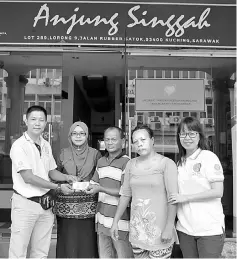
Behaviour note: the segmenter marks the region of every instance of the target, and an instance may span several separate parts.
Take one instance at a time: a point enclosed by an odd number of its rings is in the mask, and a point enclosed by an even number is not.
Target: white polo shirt
[[[33,174],[39,176],[45,180],[50,181],[48,176],[50,170],[56,169],[56,164],[52,154],[52,150],[50,144],[40,136],[41,150],[41,155],[34,142],[29,136],[26,131],[21,137],[14,142],[12,146],[10,151],[10,155],[12,162],[12,167],[13,189],[15,190],[20,194],[25,197],[41,196],[45,194],[49,189],[42,188],[29,184],[25,183],[21,175],[20,171],[23,170],[31,169]]]
[[[218,235],[223,233],[224,223],[224,216],[220,197],[214,199],[206,200],[195,202],[190,202],[179,204],[177,213],[178,219],[177,226],[177,230],[193,236],[203,236]],[[212,151],[198,149],[191,156],[187,158],[186,163],[181,166],[178,166],[178,177],[179,193],[184,195],[200,193],[211,189],[211,183],[224,180],[223,171],[221,164],[217,156]]]

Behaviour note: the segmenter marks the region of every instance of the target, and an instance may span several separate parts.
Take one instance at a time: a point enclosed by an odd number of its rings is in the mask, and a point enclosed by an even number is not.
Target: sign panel
[[[27,45],[31,44],[44,45],[99,45],[134,46],[191,47],[236,48],[236,9],[234,5],[223,5],[180,3],[169,3],[121,2],[63,1],[54,2],[50,1],[41,2],[37,1],[26,2],[0,1],[0,44],[22,44]]]
[[[205,88],[203,79],[136,79],[135,86],[135,107],[136,111],[205,111]]]

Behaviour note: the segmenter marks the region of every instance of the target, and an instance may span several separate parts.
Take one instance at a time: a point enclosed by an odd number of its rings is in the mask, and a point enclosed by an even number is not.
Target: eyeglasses
[[[84,132],[72,132],[71,135],[73,137],[85,137],[86,135],[86,133]]]
[[[188,134],[189,138],[195,138],[197,136],[198,132],[192,131],[188,131],[190,132],[183,132],[179,133],[179,137],[182,138],[186,138]]]
[[[109,139],[107,139],[107,138],[103,140],[107,143],[109,143],[110,142],[114,144],[117,143],[118,139],[113,139],[115,138]]]

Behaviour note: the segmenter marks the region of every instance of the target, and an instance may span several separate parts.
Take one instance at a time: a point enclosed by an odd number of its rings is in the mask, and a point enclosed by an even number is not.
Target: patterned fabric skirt
[[[81,219],[90,218],[95,216],[98,198],[98,194],[94,195],[90,194],[87,194],[83,191],[77,191],[77,192],[67,195],[62,194],[64,193],[57,193],[54,206],[53,211],[58,217],[68,218],[72,218]]]
[[[146,250],[136,247],[133,246],[133,250],[134,258],[148,258],[152,259],[165,258],[169,258],[171,257],[173,245],[170,246],[170,247],[163,249],[159,249],[154,251],[150,251]]]

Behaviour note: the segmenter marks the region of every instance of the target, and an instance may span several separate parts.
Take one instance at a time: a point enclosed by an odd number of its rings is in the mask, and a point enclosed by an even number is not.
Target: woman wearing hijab
[[[65,195],[61,192],[57,194],[55,209],[57,220],[57,235],[56,258],[94,258],[98,257],[98,253],[94,218],[95,220],[95,213],[97,202],[97,195],[86,194],[84,190],[76,190],[73,194]],[[58,170],[65,174],[77,176],[77,182],[89,182],[94,173],[96,166],[98,160],[101,156],[100,152],[95,149],[88,146],[88,128],[84,122],[75,122],[71,127],[68,135],[69,147],[62,150],[58,162]]]

